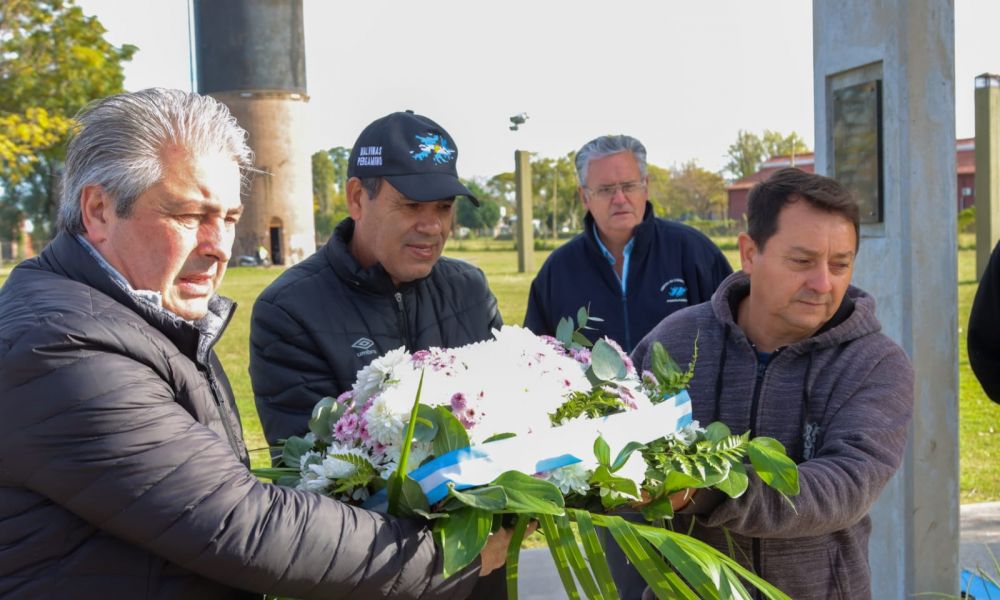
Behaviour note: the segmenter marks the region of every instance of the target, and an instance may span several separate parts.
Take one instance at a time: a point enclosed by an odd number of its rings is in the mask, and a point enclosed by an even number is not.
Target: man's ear
[[[578,194],[582,205],[585,209],[589,210],[588,201],[585,188],[581,186],[578,186]]]
[[[371,200],[361,184],[361,180],[356,177],[351,177],[346,184],[346,200],[349,213],[352,218],[356,221],[360,219],[362,212],[362,204]]]
[[[741,232],[738,237],[738,241],[739,251],[742,269],[745,273],[750,274],[752,273],[754,261],[759,254],[759,250],[756,244],[750,236],[745,232]]]
[[[99,184],[85,186],[81,192],[80,201],[81,216],[86,239],[95,246],[102,243],[109,237],[112,224],[115,213],[115,201]]]

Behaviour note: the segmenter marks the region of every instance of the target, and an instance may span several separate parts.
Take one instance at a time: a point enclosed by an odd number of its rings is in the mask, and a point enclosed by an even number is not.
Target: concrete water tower
[[[197,83],[199,93],[211,95],[228,106],[243,128],[249,132],[249,143],[255,153],[255,165],[258,171],[252,178],[249,194],[244,197],[245,212],[238,226],[233,252],[234,258],[243,255],[256,256],[260,247],[265,248],[274,264],[292,265],[315,252],[315,240],[310,156],[306,143],[306,87],[302,0],[193,0]]]

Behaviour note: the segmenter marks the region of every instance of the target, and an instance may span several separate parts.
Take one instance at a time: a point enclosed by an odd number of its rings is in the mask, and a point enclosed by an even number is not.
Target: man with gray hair
[[[635,138],[623,135],[600,136],[585,144],[575,156],[580,198],[587,211],[583,232],[552,253],[532,283],[524,325],[536,333],[554,335],[561,318],[575,317],[580,307],[589,307],[590,314],[603,320],[589,322],[584,334],[593,341],[605,335],[616,341],[627,352],[664,317],[681,308],[707,301],[718,285],[732,270],[726,258],[708,238],[689,226],[656,218],[648,198],[648,182],[645,147]]]
[[[16,267],[0,292],[0,564],[0,596],[7,598],[260,598],[261,592],[301,598],[354,597],[462,598],[470,592],[478,577],[501,565],[510,532],[493,535],[479,562],[446,580],[441,575],[441,557],[428,530],[415,523],[365,511],[311,493],[260,483],[252,474],[230,385],[212,348],[233,314],[234,303],[215,294],[225,272],[241,210],[241,179],[252,164],[245,133],[223,105],[211,98],[172,90],[152,89],[110,97],[87,108],[68,148],[58,235],[39,256]]]

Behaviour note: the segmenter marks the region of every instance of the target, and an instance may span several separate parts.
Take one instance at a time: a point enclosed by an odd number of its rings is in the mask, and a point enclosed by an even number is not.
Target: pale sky
[[[652,164],[667,166],[694,159],[709,170],[721,169],[738,130],[797,132],[813,147],[811,1],[797,0],[675,2],[516,0],[486,3],[463,0],[356,2],[304,0],[306,59],[311,139],[309,151],[351,145],[366,124],[392,111],[410,109],[435,119],[449,131],[459,147],[459,173],[464,177],[487,177],[513,168],[513,150],[520,148],[551,157],[565,154],[602,133],[626,133],[644,141]],[[87,14],[96,14],[108,31],[106,36],[113,44],[132,43],[141,48],[125,69],[127,90],[156,86],[191,89],[187,0],[77,0]],[[1000,72],[1000,3],[995,0],[955,0],[956,137],[974,136],[973,81],[977,73]],[[531,118],[518,132],[509,131],[508,116],[525,111]]]

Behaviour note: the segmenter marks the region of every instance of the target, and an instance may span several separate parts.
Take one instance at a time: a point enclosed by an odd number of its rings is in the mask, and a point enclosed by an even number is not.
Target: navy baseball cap
[[[430,119],[407,110],[390,114],[373,122],[362,131],[351,151],[348,168],[348,176],[362,178],[382,177],[408,198],[417,201],[433,201],[462,195],[479,207],[479,201],[458,178],[456,167],[458,151],[453,139],[442,127]]]

